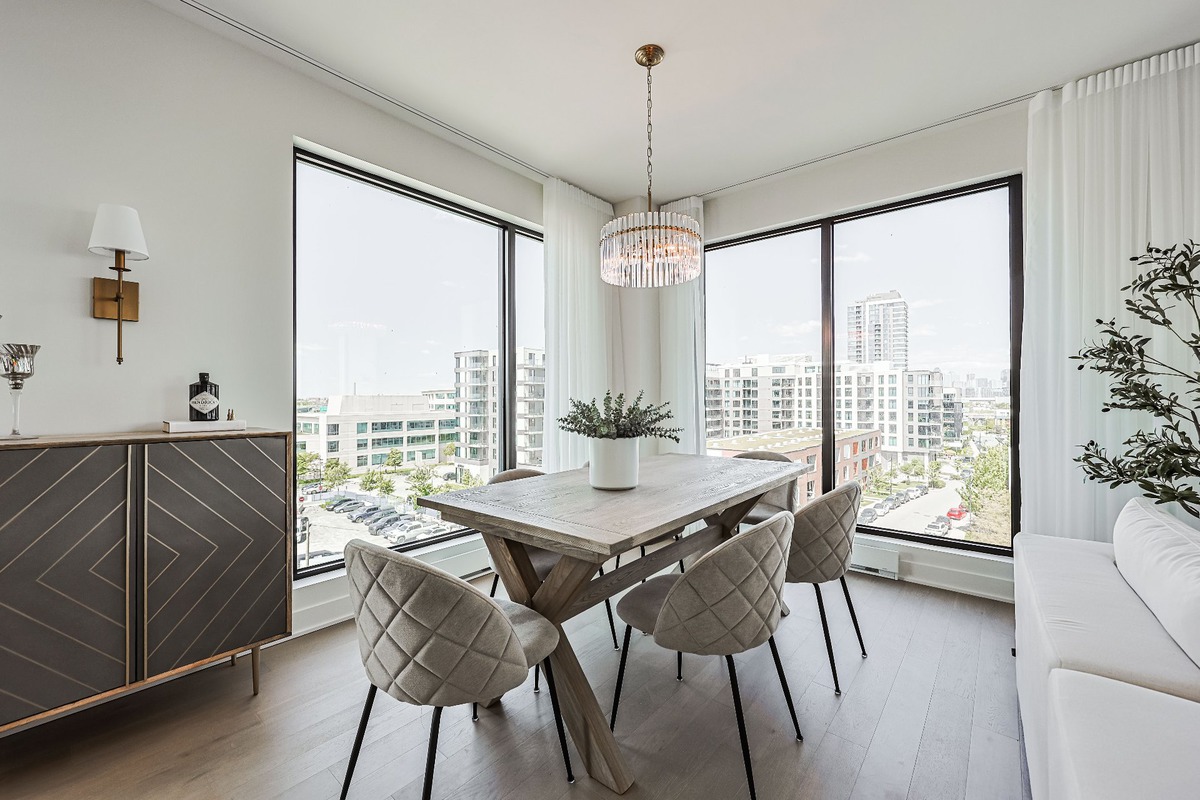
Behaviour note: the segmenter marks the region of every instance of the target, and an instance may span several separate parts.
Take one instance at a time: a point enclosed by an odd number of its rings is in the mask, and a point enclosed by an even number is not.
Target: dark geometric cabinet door
[[[143,652],[145,677],[151,677],[287,632],[288,559],[286,555],[288,523],[286,437],[256,437],[152,444],[146,446],[144,647]]]
[[[129,500],[128,446],[63,447],[0,451],[0,725],[127,685],[129,597],[127,591]]]

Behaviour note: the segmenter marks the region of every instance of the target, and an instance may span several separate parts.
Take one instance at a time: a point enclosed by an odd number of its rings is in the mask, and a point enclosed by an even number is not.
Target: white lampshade
[[[147,260],[149,256],[138,213],[134,208],[111,204],[99,204],[89,244],[89,251],[98,255],[110,255],[118,251],[125,251],[127,260]]]

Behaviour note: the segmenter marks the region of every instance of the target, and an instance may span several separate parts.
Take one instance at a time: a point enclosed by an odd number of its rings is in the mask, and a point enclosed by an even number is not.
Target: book
[[[216,432],[225,431],[242,431],[247,429],[247,424],[245,420],[226,420],[204,421],[178,420],[163,421],[162,432],[174,433]]]

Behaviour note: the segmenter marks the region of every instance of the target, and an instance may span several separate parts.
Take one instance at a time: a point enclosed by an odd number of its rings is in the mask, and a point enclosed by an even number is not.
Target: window
[[[337,497],[359,498],[428,516],[437,537],[464,533],[438,521],[436,513],[410,506],[411,487],[418,483],[442,490],[485,481],[501,469],[519,464],[540,465],[545,365],[542,302],[542,245],[538,235],[506,222],[297,149],[295,161],[295,268],[297,449],[321,447],[313,419],[325,426],[326,438],[337,436],[341,426],[354,426],[356,459],[333,471],[318,464],[297,491],[311,524],[306,541],[297,543],[296,575],[340,567],[344,543],[363,533],[323,507],[320,502]],[[392,485],[386,494],[364,479],[372,469]],[[455,446],[459,440],[497,443],[493,448]],[[337,453],[338,441],[326,441],[327,453]],[[521,452],[536,453],[536,461],[520,461]],[[504,332],[516,328],[518,341]],[[400,548],[427,543],[400,542]]]
[[[888,535],[940,542],[950,546],[992,551],[1009,551],[1019,509],[1017,388],[1021,274],[1020,177],[1014,177],[819,221],[808,226],[709,245],[706,255],[706,316],[709,362],[771,363],[773,373],[784,355],[816,372],[818,393],[801,399],[806,417],[814,409],[822,446],[817,491],[826,491],[849,479],[863,483],[865,507],[874,507],[879,516],[863,528]],[[717,430],[736,450],[762,444],[737,438],[720,405],[707,404],[710,453]],[[818,245],[803,253],[781,244],[807,235]],[[853,466],[846,466],[828,449],[856,452]],[[831,420],[820,418],[822,400],[835,403]],[[960,503],[969,511],[963,520],[945,520]],[[822,348],[831,339],[833,353]]]

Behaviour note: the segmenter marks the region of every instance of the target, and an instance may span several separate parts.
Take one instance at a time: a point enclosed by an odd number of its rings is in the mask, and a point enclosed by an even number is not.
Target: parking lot
[[[927,525],[937,517],[946,514],[949,509],[960,504],[961,499],[956,489],[962,486],[963,482],[959,480],[950,480],[943,488],[929,490],[927,494],[911,500],[892,510],[871,524],[875,526],[916,533],[922,533]],[[959,539],[965,538],[964,528],[970,523],[970,514],[962,520],[951,520],[951,530],[945,537]],[[864,498],[863,507],[868,507],[868,501]]]
[[[319,565],[324,562],[341,560],[346,543],[353,539],[363,539],[385,545],[391,544],[385,538],[371,535],[366,524],[352,521],[349,513],[337,513],[321,507],[322,499],[307,499],[299,515],[309,519],[308,539],[297,545],[297,549],[300,566]],[[437,518],[418,510],[418,517],[436,523]]]

